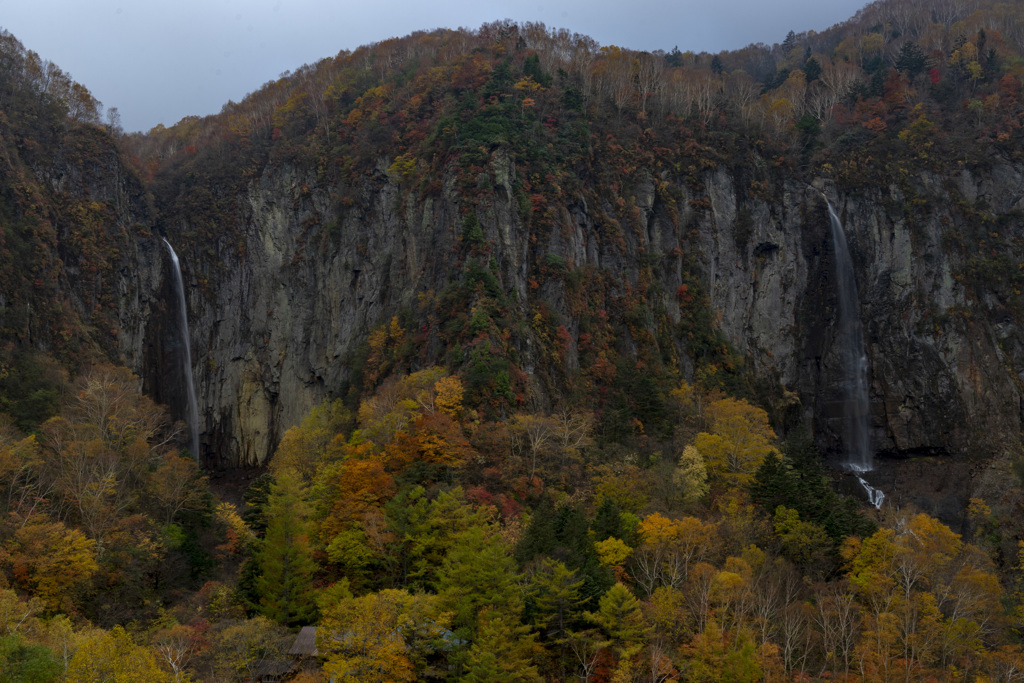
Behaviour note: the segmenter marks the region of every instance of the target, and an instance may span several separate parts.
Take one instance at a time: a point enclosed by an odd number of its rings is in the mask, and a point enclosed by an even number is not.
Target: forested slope
[[[212,456],[231,462],[263,462],[282,432],[321,398],[371,387],[391,371],[440,361],[465,373],[473,406],[507,412],[536,404],[549,410],[564,396],[595,403],[604,435],[621,440],[635,418],[653,432],[667,429],[658,405],[635,405],[633,397],[663,395],[672,387],[658,379],[701,376],[739,391],[742,375],[796,394],[804,408],[783,419],[814,420],[817,443],[838,451],[837,431],[826,419],[842,390],[832,344],[834,296],[826,207],[809,183],[825,189],[846,222],[861,282],[869,341],[875,443],[892,454],[967,453],[982,440],[987,453],[1011,447],[990,437],[1019,430],[1018,341],[1011,325],[1019,309],[1016,220],[1021,182],[1018,12],[1003,4],[947,12],[880,2],[831,30],[724,54],[636,53],[566,32],[500,22],[473,32],[436,31],[380,43],[300,68],[206,119],[192,119],[129,141],[153,187],[160,226],[187,255],[196,341],[203,429]],[[364,342],[397,315],[408,335],[376,353]]]
[[[1019,5],[982,2],[877,2],[833,29],[723,54],[638,53],[539,25],[498,22],[473,31],[431,31],[348,51],[275,80],[219,114],[128,137],[102,124],[89,93],[5,35],[0,220],[0,397],[5,418],[0,436],[0,680],[243,680],[282,664],[297,626],[317,624],[319,655],[293,680],[589,680],[1014,680],[1024,663],[1020,640],[1020,475],[1022,104],[1024,13]],[[835,345],[837,296],[825,198],[839,211],[851,244],[867,341],[873,442],[883,454],[880,482],[891,504],[877,512],[837,489],[821,462],[843,450],[837,410],[844,382]],[[181,416],[179,388],[164,366],[172,298],[160,234],[182,255],[201,419],[201,464],[220,472],[219,493],[246,488],[243,501],[218,501],[161,400]]]

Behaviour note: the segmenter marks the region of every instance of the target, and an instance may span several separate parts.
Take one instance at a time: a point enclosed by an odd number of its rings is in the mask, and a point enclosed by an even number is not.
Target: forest
[[[0,681],[329,681],[602,682],[741,681],[1018,681],[1024,679],[1024,453],[1020,433],[987,434],[977,427],[978,453],[942,456],[1003,473],[998,486],[978,487],[957,514],[933,515],[910,504],[873,509],[832,469],[796,394],[763,372],[723,333],[698,249],[640,254],[629,278],[571,262],[548,248],[564,228],[566,197],[582,197],[608,250],[632,250],[644,210],[621,189],[648,177],[666,216],[688,235],[711,205],[706,173],[728,167],[750,199],[782,193],[787,178],[825,178],[840,191],[891,185],[902,194],[893,207],[912,225],[933,208],[926,180],[1024,163],[1024,5],[983,0],[879,0],[835,28],[724,53],[636,52],[542,25],[499,21],[477,29],[420,33],[347,51],[282,76],[215,115],[131,135],[79,84],[6,33],[0,35],[0,565]],[[284,425],[268,460],[224,470],[188,448],[187,424],[143,390],[154,386],[126,322],[125,265],[139,242],[169,233],[186,239],[194,297],[214,301],[222,273],[251,250],[238,198],[281,168],[299,168],[329,191],[329,206],[303,214],[301,252],[328,255],[366,204],[371,182],[400,188],[403,205],[457,195],[461,213],[447,225],[455,247],[435,256],[446,285],[414,291],[338,359],[340,379],[297,424]],[[916,322],[931,332],[1024,322],[1021,211],[996,213],[989,198],[948,195],[958,218],[941,242],[958,266],[949,276],[973,304]],[[529,231],[524,298],[509,280],[488,211],[502,192]],[[656,301],[654,281],[666,258],[679,268],[671,315]],[[750,239],[754,218],[740,208],[734,239]],[[574,317],[571,325],[546,298],[552,290]],[[296,207],[318,190],[296,182]],[[211,374],[217,361],[198,352],[195,364]]]

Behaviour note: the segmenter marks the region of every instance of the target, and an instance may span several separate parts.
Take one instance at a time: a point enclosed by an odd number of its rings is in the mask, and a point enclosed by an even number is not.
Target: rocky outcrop
[[[444,178],[439,191],[421,194],[388,175],[386,159],[359,188],[322,187],[313,172],[283,165],[266,171],[238,199],[243,248],[226,238],[214,244],[188,243],[189,223],[164,226],[183,259],[192,326],[195,376],[199,388],[202,440],[208,463],[222,465],[265,463],[285,428],[297,423],[311,406],[337,390],[350,372],[344,361],[372,329],[415,303],[418,293],[441,290],[449,281],[465,212],[454,175]],[[797,179],[779,180],[771,197],[737,191],[738,179],[725,167],[706,172],[699,192],[669,176],[642,170],[621,197],[576,198],[557,208],[558,223],[539,244],[531,235],[514,190],[516,167],[508,153],[495,152],[488,170],[490,191],[473,205],[508,297],[525,317],[534,298],[546,300],[576,343],[579,330],[559,281],[550,280],[534,293],[528,284],[532,267],[548,253],[574,268],[590,266],[623,283],[636,284],[642,260],[652,264],[655,281],[646,305],[678,323],[681,315],[675,293],[683,282],[684,255],[696,256],[721,329],[751,361],[756,372],[796,394],[819,442],[829,450],[840,447],[837,406],[841,393],[839,360],[833,348],[836,301],[826,208],[818,192]],[[819,180],[842,218],[856,266],[869,359],[873,440],[885,454],[980,455],[1002,448],[993,435],[1019,436],[1021,413],[1018,369],[1024,366],[1014,321],[997,299],[981,299],[960,281],[965,256],[948,246],[949,236],[964,220],[952,202],[940,200],[952,191],[966,198],[988,197],[996,215],[1016,211],[1022,170],[1007,165],[978,176],[924,177],[917,191],[938,201],[911,211],[897,186],[845,192]],[[541,361],[528,332],[519,341],[522,367],[531,372]],[[609,238],[606,222],[625,204],[640,222],[621,221],[616,238]],[[358,198],[343,208],[334,198],[342,191]],[[138,332],[141,318],[129,316],[128,337]],[[139,258],[150,263],[152,247],[141,248]],[[570,347],[566,362],[570,371],[578,358]],[[683,357],[683,340],[672,351]]]

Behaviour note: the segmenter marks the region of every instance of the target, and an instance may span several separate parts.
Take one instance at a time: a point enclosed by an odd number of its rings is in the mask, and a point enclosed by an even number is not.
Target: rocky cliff
[[[719,55],[717,65],[692,57],[600,50],[585,38],[501,22],[475,31],[437,31],[343,53],[268,84],[220,114],[122,139],[119,158],[94,109],[63,101],[17,69],[0,72],[16,86],[3,90],[0,260],[0,369],[25,365],[15,357],[27,348],[50,354],[71,370],[102,352],[139,372],[150,395],[184,416],[181,368],[174,366],[176,301],[159,235],[168,238],[183,262],[204,461],[218,467],[265,464],[284,431],[324,397],[358,398],[392,374],[443,363],[465,379],[468,405],[489,417],[552,408],[564,400],[596,410],[603,444],[644,436],[652,453],[674,435],[667,395],[682,379],[768,403],[780,431],[807,424],[826,453],[840,452],[841,368],[834,344],[837,301],[825,194],[842,218],[856,269],[869,366],[872,442],[883,455],[982,457],[1019,448],[1023,351],[1017,329],[1024,314],[1024,240],[1019,203],[1024,182],[1022,85],[1008,65],[1016,53],[1003,43],[965,64],[962,52],[936,52],[932,71],[893,41],[894,66],[841,48],[864,27],[837,27],[784,57],[768,46]],[[36,424],[53,410],[26,410],[25,424]],[[0,383],[5,405],[25,387]]]
[[[312,171],[286,165],[267,169],[238,195],[240,241],[225,239],[213,245],[189,242],[187,221],[165,228],[184,257],[204,446],[212,463],[250,465],[265,462],[284,430],[298,421],[314,403],[338,392],[350,373],[349,360],[370,332],[416,304],[418,296],[440,291],[458,277],[465,215],[478,219],[501,290],[522,319],[545,303],[569,336],[563,371],[573,373],[579,358],[580,313],[570,300],[564,276],[535,281],[537,271],[553,261],[610,285],[615,297],[644,285],[642,326],[685,375],[693,372],[679,291],[694,263],[722,332],[751,362],[754,374],[799,396],[801,414],[825,449],[839,450],[839,362],[832,347],[836,302],[826,206],[804,180],[780,178],[770,192],[751,197],[735,171],[723,166],[707,170],[696,183],[640,168],[617,196],[582,191],[549,212],[559,218],[540,240],[516,196],[517,162],[503,149],[493,153],[480,183],[490,189],[468,201],[459,192],[454,171],[444,176],[436,194],[411,191],[380,162],[376,172],[354,188],[323,185]],[[1022,175],[1017,166],[1001,164],[983,172],[920,177],[908,198],[897,185],[841,190],[828,180],[816,180],[842,216],[856,264],[869,355],[873,440],[882,453],[985,456],[1004,448],[1019,435],[1021,352],[1011,311],[994,291],[980,298],[964,281],[968,256],[952,244],[971,218],[957,207],[985,201],[993,220],[1003,223],[1017,215]],[[519,326],[512,333],[520,367],[534,375],[545,374],[544,342],[535,328]],[[552,384],[533,377],[531,402],[551,403]],[[619,329],[635,353],[637,333],[619,320]],[[345,208],[333,200],[342,190],[358,199]],[[657,320],[670,319],[668,338]]]

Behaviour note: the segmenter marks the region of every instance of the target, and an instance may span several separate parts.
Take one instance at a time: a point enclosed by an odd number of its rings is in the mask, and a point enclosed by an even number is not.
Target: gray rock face
[[[284,432],[347,377],[346,357],[370,331],[416,301],[417,294],[445,287],[458,248],[463,212],[454,174],[432,195],[402,186],[381,161],[378,173],[356,188],[358,199],[343,210],[333,198],[340,188],[319,186],[314,173],[285,166],[266,170],[238,201],[245,248],[239,250],[225,239],[213,245],[188,243],[189,225],[167,226],[185,269],[203,447],[209,463],[224,466],[264,464]],[[514,191],[516,165],[500,150],[492,157],[488,180],[492,189],[474,205],[506,294],[524,317],[537,296],[553,307],[576,344],[579,328],[557,280],[531,293],[528,279],[536,260],[550,253],[569,266],[600,268],[621,284],[636,285],[642,258],[656,263],[648,307],[680,321],[676,290],[683,282],[684,254],[696,254],[721,329],[753,363],[755,372],[796,393],[821,445],[838,450],[841,430],[835,422],[841,364],[833,347],[836,299],[827,212],[819,194],[797,180],[780,183],[774,197],[739,197],[736,178],[723,168],[706,173],[701,197],[686,185],[642,169],[620,197],[601,197],[599,207],[580,196],[555,209],[556,223],[542,244],[534,244]],[[1020,371],[1024,362],[1013,319],[997,303],[969,295],[958,279],[964,260],[943,244],[962,219],[942,201],[911,220],[896,187],[846,193],[821,183],[843,221],[856,268],[869,361],[873,440],[878,450],[894,454],[985,454],[1001,447],[991,435],[1020,433]],[[123,356],[139,372],[144,372],[140,338],[153,339],[146,312],[158,309],[159,251],[147,241],[136,245],[140,273],[125,282]],[[995,214],[1016,211],[1023,170],[999,166],[985,174],[920,179],[925,189],[938,198],[953,188],[962,198],[988,198]],[[540,362],[528,333],[521,341],[521,366],[530,372]],[[608,216],[618,221],[615,238],[609,237]],[[579,362],[572,348],[566,360],[569,371]],[[328,225],[333,237],[320,239]]]

